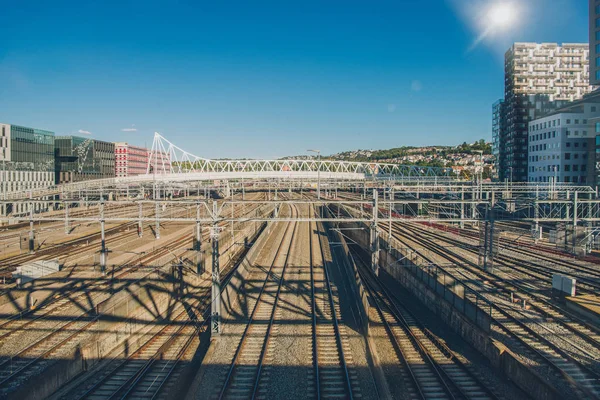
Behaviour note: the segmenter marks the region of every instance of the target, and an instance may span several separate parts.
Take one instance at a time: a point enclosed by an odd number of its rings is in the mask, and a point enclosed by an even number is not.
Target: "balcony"
[[[549,71],[550,69],[550,65],[535,65],[533,69],[535,71],[543,72],[545,71]]]

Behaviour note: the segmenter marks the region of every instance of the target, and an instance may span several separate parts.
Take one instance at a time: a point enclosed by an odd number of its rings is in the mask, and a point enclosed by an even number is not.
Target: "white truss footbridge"
[[[372,162],[357,162],[305,159],[253,160],[213,160],[200,157],[188,152],[177,146],[158,133],[155,133],[152,147],[147,166],[147,176],[135,176],[136,180],[152,179],[172,181],[180,181],[214,179],[238,179],[243,178],[258,179],[281,178],[358,180],[368,178],[384,178],[415,179],[448,177],[452,176],[452,169]]]
[[[367,179],[388,179],[409,182],[439,182],[450,181],[453,176],[452,168],[440,168],[393,164],[389,163],[336,161],[315,159],[243,160],[214,160],[200,157],[188,152],[177,146],[158,133],[155,133],[146,169],[146,174],[140,175],[92,180],[55,185],[48,187],[5,193],[0,196],[0,200],[12,200],[42,198],[56,195],[65,192],[86,190],[136,184],[159,184],[194,182],[241,180],[295,179],[309,181],[325,180],[338,181],[359,181]]]

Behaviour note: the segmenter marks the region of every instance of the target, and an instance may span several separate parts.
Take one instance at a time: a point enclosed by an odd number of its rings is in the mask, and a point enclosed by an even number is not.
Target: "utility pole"
[[[100,204],[100,213],[101,235],[101,239],[100,262],[100,269],[103,275],[106,273],[107,257],[107,253],[105,237],[105,231],[104,208],[104,200]]]
[[[142,221],[143,213],[143,206],[142,202],[139,202],[138,205],[138,235],[140,238],[143,237],[143,225]]]
[[[70,234],[69,214],[69,205],[66,201],[65,204],[65,234],[68,235]]]
[[[29,243],[29,253],[32,254],[35,252],[35,239],[34,232],[33,211],[33,204],[29,203],[30,218],[30,222]]]
[[[212,300],[211,305],[211,338],[219,336],[221,332],[221,293],[219,257],[219,228],[215,221],[211,228],[210,234],[212,245],[212,283],[211,296]],[[217,203],[213,201],[213,218],[216,218],[217,212]]]
[[[372,269],[377,276],[379,271],[379,248],[378,231],[377,227],[378,223],[378,194],[377,189],[373,189],[373,219],[371,223],[370,231],[371,253],[372,257],[371,264]]]
[[[197,274],[199,275],[203,273],[203,263],[204,263],[202,251],[202,233],[200,221],[200,204],[201,203],[197,202],[196,207],[196,240],[194,244],[194,249],[196,252],[196,262]]]

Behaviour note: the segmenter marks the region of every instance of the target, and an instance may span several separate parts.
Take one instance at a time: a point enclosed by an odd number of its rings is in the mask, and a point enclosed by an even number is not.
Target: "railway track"
[[[600,269],[595,265],[585,265],[584,263],[591,262],[589,257],[584,258],[583,261],[576,260],[573,256],[561,251],[557,251],[549,246],[540,246],[539,244],[522,242],[500,237],[499,242],[503,253],[510,251],[514,253],[513,259],[523,259],[523,257],[530,260],[532,264],[560,273],[564,273],[566,271],[556,268],[557,265],[569,269],[573,272],[585,274],[578,277],[590,283],[590,285],[595,286],[595,290],[600,290]],[[479,242],[479,234],[466,229],[453,228],[443,229],[448,232],[452,232],[461,237],[469,238],[475,241]],[[440,229],[445,227],[439,224],[427,224],[432,227]],[[544,264],[539,264],[540,259],[546,262]],[[532,259],[532,251],[536,258]],[[600,263],[598,259],[596,263]]]
[[[177,379],[178,367],[200,333],[206,331],[210,310],[210,288],[208,280],[199,293],[200,299],[191,303],[182,303],[175,312],[173,320],[154,334],[137,350],[124,358],[118,356],[111,360],[106,366],[95,372],[92,378],[60,397],[64,399],[102,399],[125,398],[159,398],[170,382]],[[235,266],[225,272],[223,283],[223,291],[235,271]]]
[[[525,354],[540,365],[545,365],[549,367],[554,378],[566,381],[569,387],[581,396],[589,398],[600,398],[600,381],[596,372],[576,359],[565,351],[562,346],[554,343],[543,336],[521,319],[530,320],[529,317],[512,308],[505,308],[499,305],[502,301],[496,303],[496,299],[492,297],[489,304],[491,306],[493,322],[504,334],[516,341],[520,354]],[[396,226],[394,235],[410,247],[416,248],[415,244],[406,241],[408,237],[419,242],[419,247],[426,246],[428,250],[456,265],[464,266],[471,273],[475,275],[475,281],[479,281],[482,276],[477,276],[471,261],[457,254],[450,251],[445,247],[422,235],[415,230],[399,232],[400,228]],[[490,293],[482,292],[482,287],[467,283],[468,287],[481,293],[484,297],[489,297]],[[435,263],[431,258],[421,254],[423,258]],[[497,281],[489,281],[493,284],[499,285]],[[553,334],[554,338],[565,339]],[[444,270],[449,276],[453,275]],[[471,280],[474,276],[466,277]]]
[[[80,336],[89,331],[99,320],[99,315],[87,312],[62,325],[23,349],[13,356],[3,358],[0,362],[0,394],[6,392],[47,367],[63,348],[77,343]],[[44,319],[50,315],[44,315],[23,324],[20,328],[34,329],[33,324],[37,322],[41,326],[35,329],[43,329]],[[169,249],[163,247],[157,252],[148,256],[147,262],[160,258],[169,253]],[[5,333],[2,339],[18,331],[16,328]],[[179,239],[176,244],[186,244],[185,240]],[[55,308],[48,313],[57,312]]]
[[[205,281],[197,294],[198,299],[190,303],[185,299],[180,303],[178,309],[174,311],[175,318],[157,332],[149,335],[148,340],[137,350],[124,358],[120,355],[114,358],[99,370],[95,371],[93,377],[85,380],[82,384],[64,394],[59,398],[70,399],[156,398],[168,397],[168,389],[178,378],[182,371],[183,360],[189,358],[195,341],[199,339],[201,333],[206,331],[207,325],[210,320],[210,301],[211,289],[209,281]],[[222,286],[222,292],[236,271],[237,264],[224,271]]]
[[[384,326],[396,350],[399,362],[404,365],[403,376],[411,398],[430,399],[494,399],[498,398],[476,374],[465,364],[456,357],[450,348],[420,323],[403,305],[398,298],[392,295],[372,274],[360,261],[359,273],[380,319]]]
[[[58,244],[53,245],[42,249],[38,249],[35,254],[20,254],[2,260],[3,267],[0,270],[0,272],[9,271],[13,271],[15,267],[19,265],[35,259],[46,259],[65,254],[65,248],[71,248],[68,252],[75,254],[87,251],[88,249],[75,247],[90,241],[96,241],[100,239],[101,233],[98,231]],[[114,241],[121,240],[121,238],[112,236],[115,234],[122,233],[127,228],[135,226],[137,223],[125,223],[117,226],[106,229],[105,233],[107,244]],[[131,234],[136,233],[132,231]]]
[[[17,386],[26,379],[44,369],[52,359],[56,359],[63,347],[72,346],[78,342],[80,336],[91,330],[100,317],[89,310],[83,312],[72,321],[72,315],[65,323],[61,323],[59,327],[55,327],[49,332],[11,357],[6,357],[0,361],[0,393],[8,391]],[[48,331],[47,324],[49,318],[55,318],[67,308],[72,307],[73,299],[66,296],[60,302],[56,302],[52,307],[34,318],[7,321],[3,327],[5,331],[2,338],[4,340],[8,337],[26,329],[37,329],[41,331]],[[146,263],[154,261],[170,254],[178,249],[184,248],[189,241],[189,234],[174,240],[171,245],[161,247],[141,260]],[[110,285],[124,275],[130,273],[135,269],[128,269],[103,284]],[[80,293],[79,297],[85,297],[87,293]],[[144,385],[141,380],[135,384]],[[109,287],[114,292],[115,287]],[[144,279],[148,274],[138,280]],[[160,362],[154,365],[160,365]]]
[[[65,310],[72,309],[74,305],[87,304],[90,299],[90,288],[98,293],[108,295],[109,292],[115,292],[121,289],[116,284],[126,276],[136,272],[140,269],[140,264],[149,263],[168,255],[171,251],[182,248],[189,242],[191,234],[173,240],[161,247],[137,260],[123,264],[113,270],[113,275],[107,280],[98,283],[94,281],[85,282],[80,285],[74,285],[53,298],[49,302],[44,304],[40,307],[21,314],[17,314],[0,325],[0,340],[6,340],[9,336],[17,334],[25,329],[32,330],[44,330],[43,324],[65,312]],[[93,307],[84,310],[82,314],[93,312]],[[92,295],[91,304],[96,297]],[[78,292],[73,298],[73,291]],[[153,268],[148,274],[154,273]],[[145,275],[139,279],[144,279]]]
[[[314,231],[318,234],[310,234],[311,274],[313,353],[313,358],[316,398],[346,398],[351,399],[360,394],[360,386],[356,376],[348,365],[352,360],[349,343],[342,324],[337,289],[331,280],[327,264],[332,260],[328,244],[323,234],[324,230],[314,222]],[[319,257],[321,261],[320,266],[317,261]],[[309,223],[310,227],[313,223]]]
[[[216,395],[217,399],[244,398],[255,398],[258,393],[258,388],[267,350],[273,329],[273,325],[287,265],[298,223],[295,222],[288,224],[276,251],[259,292],[255,298],[250,296],[248,300],[248,309],[252,310],[243,333],[225,377],[223,384]],[[292,214],[298,213],[298,209],[292,208]]]
[[[138,271],[139,267],[145,263],[149,263],[162,257],[168,255],[171,250],[184,246],[187,241],[190,241],[193,235],[190,233],[166,243],[161,247],[155,250],[154,252],[132,262],[125,263],[113,270],[112,275],[108,280],[100,283],[93,281],[83,282],[79,285],[74,284],[66,288],[61,289],[61,294],[53,297],[46,303],[35,309],[16,314],[0,325],[0,340],[5,340],[9,336],[17,333],[25,329],[35,329],[34,324],[44,323],[50,318],[60,315],[66,310],[78,304],[87,304],[89,299],[89,292],[92,288],[97,292],[102,292],[107,289],[113,292],[119,290],[113,286],[119,282],[122,278],[130,274]],[[79,292],[73,298],[72,291]],[[90,313],[91,308],[84,311]]]
[[[541,271],[531,266],[531,263],[512,257],[497,257],[500,263],[513,272],[502,271],[502,275],[508,275],[510,282],[497,273],[491,273],[483,271],[470,261],[462,258],[462,265],[475,275],[481,280],[490,282],[507,294],[511,293],[517,294],[526,299],[529,305],[547,318],[551,319],[590,344],[593,348],[585,350],[579,348],[580,356],[590,353],[600,354],[600,327],[586,321],[552,301],[550,295],[552,289],[550,283],[552,274]],[[437,241],[442,240],[447,243],[455,245],[462,245],[461,241],[444,236],[434,235],[426,231],[418,230],[418,234]],[[533,287],[520,283],[532,278],[536,283]],[[477,255],[478,249],[474,247],[464,247],[462,248]],[[447,246],[447,251],[457,256],[456,252],[452,252]],[[569,341],[570,346],[578,347],[578,346]]]

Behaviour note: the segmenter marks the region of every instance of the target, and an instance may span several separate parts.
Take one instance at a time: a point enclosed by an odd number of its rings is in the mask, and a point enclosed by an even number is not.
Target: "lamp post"
[[[317,175],[317,181],[318,179],[317,186],[317,196],[320,201],[320,150],[312,149],[310,149],[306,151],[310,152],[317,153],[318,157],[318,161],[317,168],[318,166]]]

